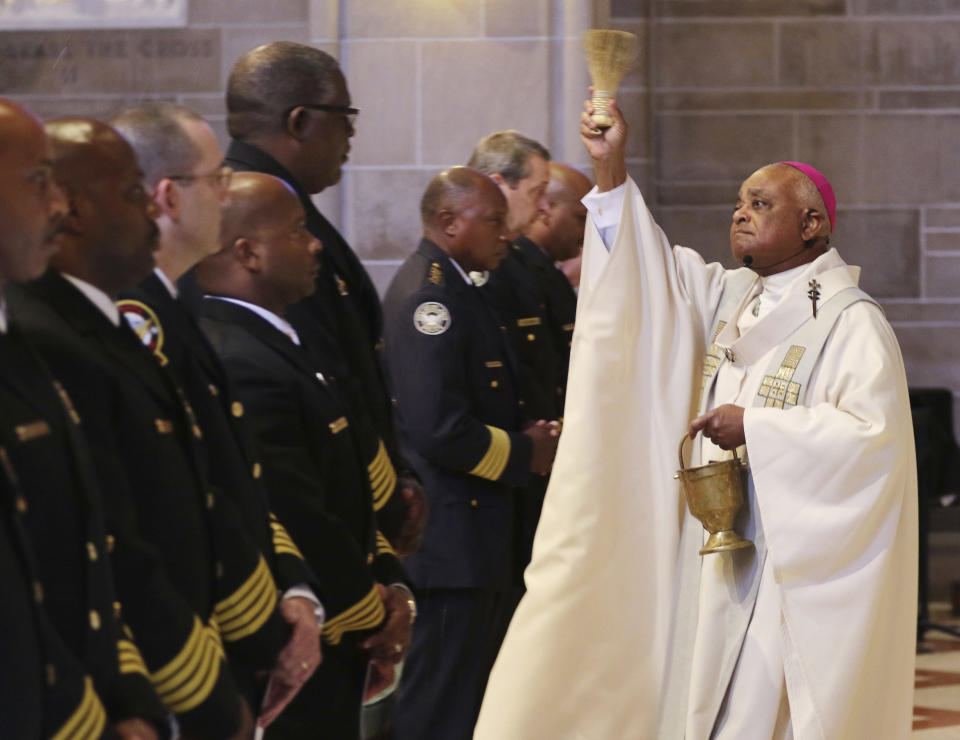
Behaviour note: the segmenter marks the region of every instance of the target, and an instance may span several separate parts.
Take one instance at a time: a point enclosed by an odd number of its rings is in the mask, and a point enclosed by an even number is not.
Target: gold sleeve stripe
[[[506,467],[510,455],[511,445],[509,436],[506,431],[496,427],[486,426],[491,435],[489,447],[484,455],[474,468],[470,470],[469,474],[495,481],[499,479]]]
[[[272,520],[270,523],[273,533],[273,543],[275,554],[290,554],[302,560],[304,559],[302,554],[283,525],[271,515]]]
[[[393,465],[386,451],[383,441],[379,440],[377,453],[372,461],[368,464],[368,468],[375,511],[379,511],[387,502],[393,493],[396,486],[397,476]]]
[[[215,620],[223,639],[228,642],[236,641],[255,632],[264,624],[274,611],[278,597],[277,588],[262,556],[261,556],[254,572],[241,587],[230,596],[217,604],[214,611]]]
[[[225,654],[221,635],[217,624],[214,617],[211,617],[208,625],[204,627],[205,637],[214,643],[220,657],[225,659]]]
[[[94,690],[92,681],[90,677],[84,677],[84,690],[78,707],[56,733],[52,736],[51,740],[94,740],[100,737],[106,725],[106,712],[99,698]]]
[[[375,585],[368,594],[357,603],[325,622],[322,631],[322,636],[324,641],[334,645],[339,643],[344,633],[348,631],[358,631],[375,627],[386,617],[384,607]]]
[[[118,642],[118,656],[120,667],[120,673],[124,674],[129,673],[140,673],[148,676],[148,673],[144,661],[138,649],[134,643],[128,640],[120,639]]]
[[[389,554],[396,556],[396,552],[386,537],[379,531],[376,532],[376,555]]]
[[[166,693],[181,681],[184,675],[192,671],[203,641],[203,628],[199,619],[194,616],[194,625],[184,646],[176,657],[150,676],[152,682],[158,694]]]
[[[158,693],[161,700],[169,710],[175,713],[186,712],[202,703],[209,695],[219,676],[221,661],[216,645],[212,640],[204,639],[199,655],[199,659],[195,668],[182,684],[176,687],[171,691],[164,694]]]

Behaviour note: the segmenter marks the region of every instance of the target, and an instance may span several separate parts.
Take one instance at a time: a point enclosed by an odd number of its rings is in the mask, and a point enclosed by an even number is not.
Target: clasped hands
[[[532,451],[530,465],[530,471],[535,474],[544,476],[550,473],[556,453],[558,442],[562,429],[562,423],[557,420],[549,421],[541,419],[525,428],[522,432],[530,437],[532,442]]]

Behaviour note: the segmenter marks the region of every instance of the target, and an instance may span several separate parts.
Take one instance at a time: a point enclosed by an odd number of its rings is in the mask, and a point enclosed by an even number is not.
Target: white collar
[[[104,291],[89,283],[72,275],[65,273],[60,273],[72,284],[92,303],[99,309],[114,326],[120,327],[120,316],[119,311],[114,302]]]
[[[154,273],[158,278],[170,294],[172,298],[177,299],[179,295],[178,289],[175,283],[170,280],[160,267],[154,267]]]
[[[290,338],[293,343],[299,346],[301,344],[299,336],[293,327],[283,318],[261,306],[249,302],[234,298],[222,296],[208,295],[207,298],[211,298],[228,302],[241,306],[253,312],[270,323],[275,328]]]

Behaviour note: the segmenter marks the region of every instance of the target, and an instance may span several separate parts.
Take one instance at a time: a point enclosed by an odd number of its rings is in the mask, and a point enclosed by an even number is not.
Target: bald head
[[[60,251],[52,262],[57,269],[85,280],[112,296],[135,285],[153,270],[158,231],[154,220],[158,213],[143,184],[143,174],[131,146],[111,127],[95,120],[83,118],[63,118],[48,122],[45,128],[50,141],[54,176],[66,196],[69,208],[57,236]]]
[[[61,118],[46,122],[45,129],[50,141],[55,177],[62,186],[79,189],[106,176],[116,168],[133,164],[139,173],[139,166],[132,148],[112,127],[93,119],[81,118]]]
[[[421,213],[425,238],[429,239],[459,263],[464,270],[494,270],[506,254],[506,230],[507,204],[505,196],[491,178],[469,167],[454,167],[440,173],[431,180],[421,200]]]
[[[61,193],[52,182],[47,139],[41,125],[30,113],[14,102],[0,98],[0,225],[0,288],[5,282],[31,279],[42,274],[54,249],[49,239],[65,207]]]
[[[201,287],[206,293],[235,298],[259,305],[279,315],[291,304],[311,294],[319,265],[316,258],[321,246],[306,229],[304,210],[296,193],[281,179],[262,173],[245,172],[234,174],[229,191],[229,203],[222,208],[221,251],[203,260],[197,267],[196,274]]]
[[[227,122],[228,131],[233,138],[244,141],[283,131],[284,126],[284,112],[296,106],[324,101],[332,94],[337,82],[342,76],[338,62],[329,54],[313,47],[293,42],[281,41],[262,45],[242,55],[234,65],[228,78],[226,98],[228,115]]]
[[[550,179],[546,192],[547,208],[531,224],[524,233],[555,261],[563,261],[577,256],[582,246],[585,228],[587,210],[580,201],[592,187],[592,183],[583,173],[568,165],[556,162],[550,162]]]

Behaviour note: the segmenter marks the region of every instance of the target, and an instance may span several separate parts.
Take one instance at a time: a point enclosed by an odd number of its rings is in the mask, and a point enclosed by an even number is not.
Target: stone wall
[[[354,101],[362,110],[344,182],[317,199],[362,255],[381,288],[418,239],[417,204],[425,183],[436,170],[465,161],[476,139],[492,130],[514,127],[548,144],[557,159],[584,164],[576,125],[587,79],[579,38],[586,27],[610,25],[639,33],[644,50],[636,69],[625,81],[619,97],[632,125],[629,167],[673,241],[697,246],[707,258],[729,261],[726,228],[738,183],[760,163],[778,159],[804,159],[819,165],[836,185],[840,206],[835,244],[850,261],[866,266],[863,285],[882,302],[900,337],[912,385],[960,387],[960,79],[960,2],[952,0],[371,0],[191,0],[187,28],[177,30],[0,32],[0,94],[18,98],[42,116],[81,114],[103,116],[120,106],[146,98],[173,99],[207,114],[224,140],[223,86],[230,66],[241,53],[264,41],[283,39],[314,43],[342,59]]]
[[[738,184],[760,164],[781,159],[808,161],[821,168],[833,183],[840,203],[834,244],[848,261],[865,267],[861,285],[880,300],[900,339],[911,386],[947,386],[960,393],[960,144],[960,2],[946,0],[611,0],[612,26],[639,32],[646,41],[647,57],[620,95],[635,132],[647,138],[633,144],[633,170],[643,175],[652,206],[672,241],[696,247],[707,257],[731,264],[726,234]]]

